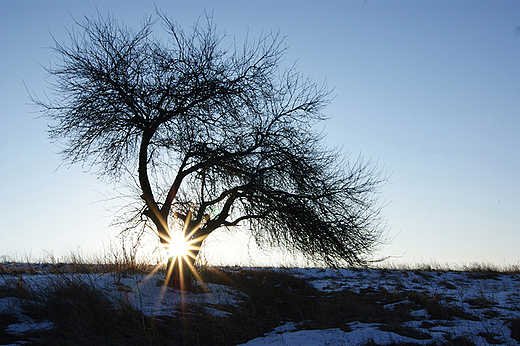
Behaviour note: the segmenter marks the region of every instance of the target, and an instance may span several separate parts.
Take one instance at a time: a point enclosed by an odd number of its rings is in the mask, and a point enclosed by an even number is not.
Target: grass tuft
[[[72,263],[55,262],[32,264],[2,263],[0,273],[3,283],[0,287],[0,299],[6,298],[23,301],[20,313],[0,310],[0,345],[23,341],[31,345],[236,345],[266,334],[286,322],[292,322],[297,330],[338,328],[349,333],[353,322],[374,324],[379,329],[433,345],[457,346],[474,345],[467,337],[451,337],[447,333],[444,340],[432,339],[430,332],[439,326],[449,327],[460,319],[478,321],[477,316],[470,313],[470,309],[481,310],[479,316],[498,316],[494,309],[497,303],[487,295],[467,298],[457,304],[448,304],[447,297],[398,285],[391,289],[387,286],[365,285],[358,289],[320,290],[313,287],[311,280],[294,276],[290,270],[276,269],[218,268],[200,267],[200,274],[206,285],[193,285],[188,295],[211,294],[207,287],[223,286],[226,291],[237,292],[237,299],[230,303],[223,302],[216,304],[194,302],[171,308],[179,310],[168,316],[148,316],[137,310],[126,299],[114,300],[108,290],[100,289],[91,281],[93,276],[83,274],[102,274],[113,275],[118,284],[124,285],[124,278],[130,277],[138,282],[140,275],[151,271],[151,267],[133,262],[107,262],[87,263],[76,258]],[[436,265],[434,269],[403,272],[403,278],[418,282],[436,279],[441,290],[459,290],[448,276]],[[18,336],[6,331],[8,327],[21,321],[24,317],[40,323],[50,323],[51,329],[36,329]],[[501,275],[487,267],[481,267],[465,277],[492,279]],[[506,321],[512,338],[520,343],[520,319]],[[490,331],[478,335],[491,344],[499,342],[501,336]],[[383,269],[379,275],[380,280],[391,280],[395,269]],[[390,345],[416,345],[413,343],[393,343]],[[46,280],[37,280],[36,274],[44,276]],[[367,341],[364,345],[378,345],[373,341]],[[353,271],[363,275],[364,268]]]
[[[513,319],[508,323],[508,327],[511,333],[511,338],[512,338],[518,342],[520,343],[520,319]]]

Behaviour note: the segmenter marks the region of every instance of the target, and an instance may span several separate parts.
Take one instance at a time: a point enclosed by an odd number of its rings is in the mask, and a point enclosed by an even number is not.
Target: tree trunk
[[[200,279],[194,264],[201,248],[202,244],[211,231],[198,229],[192,233],[191,230],[192,229],[189,225],[185,230],[184,236],[189,245],[189,254],[180,255],[168,258],[166,272],[165,285],[184,291],[190,290],[192,287],[195,279]],[[166,249],[168,248],[169,244],[166,237],[161,237],[161,242]],[[191,235],[190,239],[186,239],[190,233]]]
[[[197,242],[191,245],[194,245],[195,249],[190,250],[190,255],[170,257],[167,262],[165,283],[164,284],[168,286],[173,287],[177,290],[185,291],[189,291],[193,286],[194,281],[198,276],[196,272],[195,263],[202,242]],[[166,243],[162,244],[166,246]]]
[[[172,287],[177,290],[182,291],[188,291],[192,288],[193,284],[194,276],[192,272],[194,269],[194,260],[190,257],[187,258],[181,257],[179,258],[169,258],[167,263],[166,274],[164,285]],[[185,262],[188,261],[189,263]]]

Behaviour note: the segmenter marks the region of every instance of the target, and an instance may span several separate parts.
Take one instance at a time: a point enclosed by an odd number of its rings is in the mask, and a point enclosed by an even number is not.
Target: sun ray
[[[180,307],[184,315],[186,305],[186,292],[188,281],[192,278],[199,282],[203,290],[209,291],[202,278],[194,265],[196,259],[202,243],[207,235],[196,235],[203,224],[208,221],[211,215],[207,215],[194,227],[188,233],[188,229],[192,214],[190,210],[184,220],[184,224],[181,231],[167,229],[167,234],[158,234],[164,246],[165,259],[168,263],[164,281],[163,282],[159,293],[155,313],[159,312],[166,296],[168,287],[173,287],[180,290],[176,292],[180,295]],[[153,274],[159,269],[158,265],[142,282],[148,281]],[[190,273],[190,275],[185,275],[185,272]]]

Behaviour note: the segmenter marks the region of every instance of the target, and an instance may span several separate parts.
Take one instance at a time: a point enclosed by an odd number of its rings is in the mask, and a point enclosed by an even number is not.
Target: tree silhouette
[[[167,248],[171,242],[171,229],[176,222],[181,224],[185,237],[190,243],[189,256],[175,263],[192,265],[202,243],[218,227],[246,226],[260,245],[277,246],[302,253],[314,262],[330,265],[363,263],[382,237],[377,198],[383,178],[375,166],[360,159],[351,164],[338,151],[325,148],[321,134],[315,130],[315,124],[326,119],[321,110],[329,103],[329,91],[305,78],[293,67],[284,70],[279,66],[286,50],[283,39],[274,34],[263,35],[258,40],[238,45],[217,31],[209,16],[205,25],[196,24],[189,35],[160,12],[157,18],[148,17],[139,31],[133,31],[110,17],[99,16],[76,23],[80,30],[70,31],[70,44],[54,43],[53,49],[61,59],[57,65],[48,69],[55,98],[47,101],[32,99],[51,121],[49,132],[51,139],[62,142],[64,159],[71,163],[85,163],[98,169],[97,174],[110,179],[118,180],[137,175],[144,220],[152,222],[163,245]],[[152,35],[153,29],[159,21],[168,37],[166,45]],[[170,261],[169,270],[174,267],[174,261]]]

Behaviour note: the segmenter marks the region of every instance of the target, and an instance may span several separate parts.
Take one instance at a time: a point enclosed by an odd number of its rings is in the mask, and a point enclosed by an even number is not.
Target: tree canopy
[[[49,70],[54,98],[46,101],[34,100],[50,120],[49,137],[62,144],[64,159],[71,163],[85,163],[96,168],[99,175],[117,181],[134,177],[140,196],[135,196],[142,204],[141,214],[145,221],[151,221],[163,243],[167,243],[172,222],[180,222],[200,245],[209,234],[220,227],[240,226],[249,229],[259,245],[276,246],[302,253],[314,262],[330,265],[363,263],[379,243],[382,233],[378,195],[384,178],[376,166],[360,159],[350,163],[340,151],[327,148],[316,124],[326,119],[322,111],[331,99],[326,86],[320,87],[297,71],[296,67],[282,68],[286,50],[284,39],[272,33],[240,45],[216,29],[209,17],[203,25],[196,23],[189,34],[161,13],[147,19],[139,30],[135,31],[119,23],[112,17],[84,18],[70,34],[70,42],[64,45],[55,40],[54,49],[61,61]],[[154,29],[159,22],[167,37],[162,41],[154,36]]]

